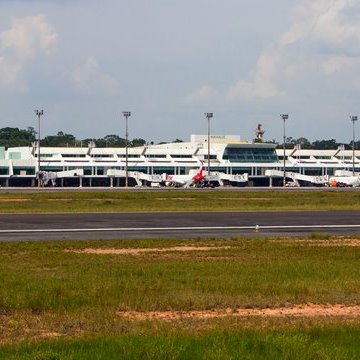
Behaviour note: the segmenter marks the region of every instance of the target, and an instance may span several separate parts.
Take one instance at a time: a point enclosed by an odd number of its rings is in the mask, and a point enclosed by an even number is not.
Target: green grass
[[[278,210],[351,209],[360,209],[360,191],[355,190],[349,191],[340,191],[330,188],[317,191],[281,191],[277,190],[261,191],[243,191],[209,190],[199,189],[195,191],[172,190],[156,191],[130,191],[92,192],[51,192],[25,193],[0,193],[0,212],[6,213],[31,212],[67,212],[146,211],[207,211],[230,210]]]
[[[291,239],[225,239],[58,242],[0,243],[0,359],[99,359],[136,358],[185,359],[259,359],[356,359],[360,357],[360,320],[356,318],[251,318],[181,319],[168,322],[157,320],[132,321],[115,315],[118,310],[194,310],[245,307],[272,307],[303,303],[360,304],[360,247],[339,246],[343,240],[327,238],[327,242],[336,242],[336,247],[315,246],[323,241],[319,234],[302,242]],[[179,245],[230,247],[205,251],[146,253],[139,255],[104,255],[69,252],[64,250],[79,250],[90,247],[106,249],[180,246]],[[60,337],[55,339],[52,334]]]
[[[51,243],[1,244],[0,285],[0,307],[8,311],[24,310],[39,311],[76,311],[80,309],[95,309],[100,306],[119,309],[152,310],[166,309],[173,310],[206,309],[231,306],[272,306],[284,303],[325,302],[355,303],[360,301],[360,268],[358,264],[360,253],[358,248],[348,247],[310,247],[295,243],[286,246],[266,240],[242,240],[151,241]],[[161,253],[147,253],[137,256],[83,254],[64,252],[64,249],[79,249],[89,246],[98,248],[175,245],[184,244],[230,246],[230,249],[216,249],[204,252],[189,252],[182,254],[168,252],[166,257]]]
[[[316,328],[304,330],[273,330],[269,331],[253,330],[240,330],[236,332],[226,332],[214,331],[203,334],[197,337],[181,336],[128,336],[108,338],[83,339],[79,340],[41,342],[36,344],[16,346],[12,348],[0,349],[0,356],[9,360],[34,359],[72,359],[76,360],[83,359],[188,359],[274,359],[304,359],[336,359],[358,359],[360,355],[360,327],[348,326],[344,327],[330,326],[325,328]]]

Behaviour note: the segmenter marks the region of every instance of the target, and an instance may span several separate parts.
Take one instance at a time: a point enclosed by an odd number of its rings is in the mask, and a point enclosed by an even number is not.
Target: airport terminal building
[[[125,186],[126,148],[98,148],[91,144],[86,147],[39,147],[35,144],[31,147],[0,148],[0,187],[25,186],[37,186],[37,176],[39,169],[46,185],[61,186]],[[221,186],[282,186],[282,176],[280,172],[284,170],[284,158],[282,149],[276,149],[276,144],[242,142],[239,135],[210,135],[210,174],[221,174]],[[163,184],[164,175],[186,175],[199,168],[200,164],[204,162],[204,170],[207,171],[208,160],[208,146],[207,135],[191,135],[190,141],[128,148],[127,165],[130,186],[158,184]],[[285,153],[285,173],[295,173],[310,177],[332,176],[337,171],[352,172],[354,163],[356,172],[360,172],[360,150],[356,151],[354,159],[352,150],[345,150],[343,146],[332,150],[304,150],[298,147],[293,149],[287,149]],[[247,174],[247,182],[239,180],[239,175]],[[37,157],[40,149],[40,159]]]

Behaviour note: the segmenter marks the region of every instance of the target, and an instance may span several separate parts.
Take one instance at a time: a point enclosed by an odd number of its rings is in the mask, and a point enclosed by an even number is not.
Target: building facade
[[[32,147],[0,148],[0,186],[4,187],[13,186],[37,186],[37,177],[39,171],[46,184],[51,184],[57,186],[124,186],[125,182],[126,160],[126,148],[70,147],[63,148],[49,147],[40,147],[40,170],[38,164],[38,149],[36,145]],[[128,160],[129,186],[148,185],[153,182],[160,184],[164,174],[173,175],[186,175],[199,168],[202,161],[207,171],[208,159],[208,144],[206,135],[192,135],[190,142],[169,143],[158,145],[148,145],[140,147],[132,147],[128,149]],[[211,135],[210,140],[210,167],[211,173],[220,173],[228,175],[224,185],[232,185],[231,176],[243,174],[248,174],[248,186],[270,186],[270,180],[266,170],[284,171],[283,149],[276,149],[276,144],[240,142],[240,136],[232,135]],[[360,172],[360,151],[356,151],[353,159],[352,150],[345,150],[343,146],[332,150],[304,150],[299,147],[285,150],[285,171],[311,176],[333,176],[337,170],[346,171],[353,171],[353,165],[356,172]],[[271,186],[281,186],[281,177],[272,179]]]

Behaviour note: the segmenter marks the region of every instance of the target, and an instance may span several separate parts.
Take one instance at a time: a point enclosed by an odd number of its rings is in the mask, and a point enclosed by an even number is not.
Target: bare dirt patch
[[[32,199],[26,198],[0,198],[0,202],[25,202],[32,201]]]
[[[140,255],[144,253],[154,253],[177,252],[183,252],[200,251],[223,250],[232,248],[228,246],[219,247],[211,246],[174,246],[176,247],[158,248],[133,248],[111,249],[98,249],[88,248],[81,250],[66,250],[68,251],[77,253],[96,254],[107,254],[128,255]]]
[[[252,309],[242,308],[234,308],[207,310],[181,311],[151,311],[147,312],[125,311],[120,311],[116,312],[116,316],[133,320],[173,320],[190,318],[197,319],[209,319],[229,317],[312,317],[360,317],[360,305],[347,306],[340,304],[333,305],[327,304],[303,304],[289,307],[269,308],[256,308]]]
[[[239,198],[241,197],[235,198],[219,197],[215,197],[214,200],[237,201],[272,201],[276,201],[280,200],[280,198],[276,198],[258,197],[251,197]]]
[[[263,197],[261,198],[255,197],[243,198],[239,198],[233,197],[235,198],[227,197],[214,197],[213,199],[214,201],[218,200],[225,201],[270,201],[279,200],[275,198],[267,198]],[[172,201],[176,200],[183,201],[196,201],[199,199],[187,197],[175,197],[167,198],[163,197],[159,197],[155,199],[161,201]]]
[[[359,247],[360,245],[360,239],[350,239],[339,238],[335,239],[314,240],[310,239],[296,239],[292,240],[288,239],[284,240],[274,240],[273,242],[282,244],[287,245],[299,244],[304,246],[323,247]]]
[[[42,338],[57,338],[62,336],[62,334],[56,332],[44,331],[40,331],[37,335],[37,337]]]
[[[194,198],[178,197],[172,197],[170,198],[155,198],[155,200],[162,201],[175,201],[173,200],[180,201],[193,201],[198,200]]]
[[[49,199],[44,199],[45,201],[50,202],[57,202],[61,201],[64,202],[75,201],[79,202],[80,201],[84,201],[88,202],[90,201],[94,202],[107,201],[115,202],[116,201],[122,201],[122,199],[116,199],[98,198],[47,198]]]

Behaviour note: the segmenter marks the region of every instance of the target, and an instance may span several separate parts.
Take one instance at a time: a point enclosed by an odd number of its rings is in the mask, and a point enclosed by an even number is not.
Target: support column
[[[79,178],[79,187],[81,188],[83,184],[83,179],[81,175]]]

